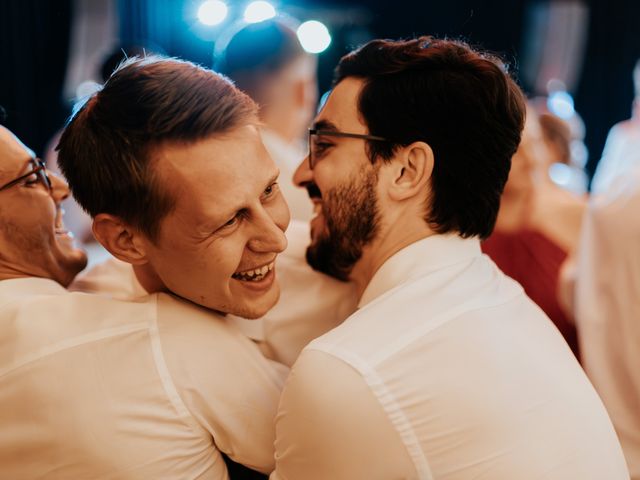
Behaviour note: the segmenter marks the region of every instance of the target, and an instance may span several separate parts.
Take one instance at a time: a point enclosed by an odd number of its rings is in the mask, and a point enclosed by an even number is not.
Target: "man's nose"
[[[270,216],[268,212],[263,211],[255,226],[256,229],[255,234],[249,242],[249,247],[252,251],[260,253],[280,253],[286,249],[287,245],[287,239],[284,233],[288,224],[288,216],[286,222],[279,222]]]
[[[293,177],[293,181],[295,185],[301,188],[305,188],[305,186],[313,181],[313,170],[310,169],[309,156],[307,156],[301,163],[296,170]]]
[[[68,184],[61,177],[56,174],[52,172],[47,170],[47,175],[50,180],[51,184],[51,194],[54,200],[58,204],[64,200],[69,197],[70,192]]]

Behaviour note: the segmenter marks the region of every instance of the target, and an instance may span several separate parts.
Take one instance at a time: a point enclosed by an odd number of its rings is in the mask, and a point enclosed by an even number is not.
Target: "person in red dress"
[[[529,106],[521,143],[512,160],[512,166],[502,199],[497,221],[493,234],[482,243],[482,248],[506,274],[519,282],[529,297],[541,307],[558,328],[578,358],[579,354],[576,329],[572,320],[563,310],[558,300],[558,284],[561,268],[571,252],[575,249],[579,237],[582,217],[586,203],[586,198],[576,196],[553,183],[548,174],[549,167],[555,160],[544,140],[538,116]]]

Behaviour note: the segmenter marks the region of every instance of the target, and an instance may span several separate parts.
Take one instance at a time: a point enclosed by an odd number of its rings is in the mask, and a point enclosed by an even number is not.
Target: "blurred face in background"
[[[546,172],[552,161],[551,154],[544,139],[542,130],[536,113],[528,107],[526,120],[520,144],[512,159],[512,162],[508,180],[505,186],[505,193],[516,193],[530,190],[535,184]]]
[[[64,226],[61,203],[69,194],[68,186],[62,179],[44,170],[32,151],[26,147],[6,128],[0,126],[0,267],[4,278],[19,277],[39,277],[52,279],[66,287],[87,264],[86,254],[75,246],[73,237]]]

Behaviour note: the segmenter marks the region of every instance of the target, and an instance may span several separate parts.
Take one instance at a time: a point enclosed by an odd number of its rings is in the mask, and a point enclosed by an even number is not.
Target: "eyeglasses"
[[[11,181],[0,187],[0,191],[2,191],[18,184],[31,176],[35,176],[32,180],[26,183],[30,183],[41,182],[50,192],[52,189],[52,185],[49,177],[46,172],[46,166],[39,158],[34,158],[30,161],[36,166],[27,173]]]
[[[352,138],[375,141],[389,142],[389,140],[382,137],[364,134],[348,133],[331,130],[327,130],[309,129],[309,168],[313,170],[318,161],[322,158],[322,155],[327,148],[321,143],[313,141],[315,136],[328,136]]]

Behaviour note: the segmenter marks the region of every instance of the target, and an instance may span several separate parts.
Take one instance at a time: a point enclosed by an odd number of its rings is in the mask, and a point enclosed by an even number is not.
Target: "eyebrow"
[[[313,129],[320,130],[339,131],[339,130],[336,125],[331,122],[327,120],[319,120],[319,121],[313,123]]]

